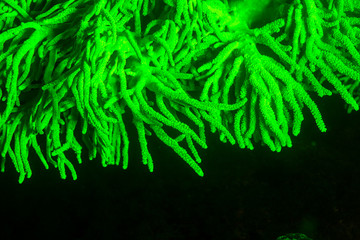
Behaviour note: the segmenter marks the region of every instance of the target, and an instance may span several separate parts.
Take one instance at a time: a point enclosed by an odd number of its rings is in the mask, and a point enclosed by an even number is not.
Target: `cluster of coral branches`
[[[351,109],[359,110],[360,52],[360,3],[356,0],[242,0],[59,0],[55,1],[39,0],[1,0],[0,5],[0,146],[2,172],[10,160],[20,174],[19,183],[32,176],[28,151],[33,149],[47,169],[50,165],[58,168],[63,179],[69,170],[73,179],[77,178],[73,163],[69,159],[69,151],[74,151],[80,164],[83,158],[94,159],[99,154],[103,166],[121,164],[125,170],[128,166],[130,140],[140,143],[143,163],[153,172],[154,164],[146,140],[155,136],[172,149],[199,175],[204,176],[199,164],[201,159],[196,148],[207,148],[206,139],[207,132],[218,134],[221,141],[251,149],[256,141],[266,145],[273,151],[280,151],[282,147],[291,147],[291,136],[299,135],[304,111],[310,111],[320,131],[327,131],[321,115],[311,96],[340,95]],[[128,115],[137,131],[137,136],[127,136],[128,121],[123,121]],[[88,149],[90,157],[81,152],[84,146]],[[44,137],[45,143],[38,141]]]

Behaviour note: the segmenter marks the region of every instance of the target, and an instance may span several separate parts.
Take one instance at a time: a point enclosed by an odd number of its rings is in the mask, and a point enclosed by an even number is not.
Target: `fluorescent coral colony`
[[[359,110],[360,53],[360,2],[356,0],[246,0],[242,1],[228,0],[60,0],[56,1],[38,0],[19,1],[0,0],[0,136],[1,170],[13,165],[19,174],[19,183],[32,175],[29,151],[34,151],[47,170],[51,166],[58,168],[62,179],[69,173],[75,181],[77,175],[69,156],[70,151],[74,152],[80,164],[84,158],[95,159],[99,154],[103,166],[120,165],[126,170],[129,162],[129,142],[139,142],[143,163],[152,172],[156,161],[147,145],[147,140],[156,137],[176,152],[199,176],[203,176],[198,148],[207,148],[206,135],[217,134],[220,140],[242,148],[254,149],[254,143],[259,142],[275,151],[292,146],[291,136],[299,135],[305,111],[309,111],[320,131],[325,132],[326,127],[313,96],[340,95],[350,110]],[[124,117],[129,117],[137,132],[135,136],[127,134],[128,124]],[[90,156],[81,152],[84,147]]]

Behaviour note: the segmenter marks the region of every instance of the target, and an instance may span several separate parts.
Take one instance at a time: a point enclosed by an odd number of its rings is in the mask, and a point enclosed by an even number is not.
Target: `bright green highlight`
[[[349,111],[359,109],[360,95],[360,1],[350,0],[260,0],[204,0],[107,0],[52,1],[38,0],[19,1],[1,0],[0,5],[0,135],[1,171],[12,164],[20,175],[19,183],[32,176],[30,153],[32,148],[46,169],[52,166],[58,168],[62,179],[69,174],[76,180],[77,175],[69,153],[73,151],[79,164],[99,157],[103,166],[121,165],[124,170],[131,166],[130,143],[139,142],[143,162],[151,172],[155,171],[159,159],[153,159],[147,141],[155,136],[175,151],[199,176],[203,176],[198,148],[207,148],[206,136],[211,132],[218,134],[220,141],[252,150],[257,141],[275,151],[280,151],[284,147],[292,147],[291,137],[300,134],[305,111],[309,111],[320,131],[325,133],[326,127],[313,96],[329,96],[338,94],[347,104]],[[137,132],[137,136],[127,135],[129,117]],[[81,151],[87,147],[89,157]],[[38,141],[45,138],[44,145]]]

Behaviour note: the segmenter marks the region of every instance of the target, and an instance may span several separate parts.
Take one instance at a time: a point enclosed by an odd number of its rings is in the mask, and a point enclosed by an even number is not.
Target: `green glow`
[[[264,17],[263,15],[267,13],[266,10],[269,5],[272,4],[272,0],[261,0],[257,1],[249,0],[244,0],[240,1],[232,0],[233,1],[229,1],[229,8],[233,11],[235,16],[240,19],[248,25],[250,26],[252,22],[257,20],[260,18]]]
[[[360,95],[360,6],[358,0],[287,0],[243,0],[135,0],[123,1],[107,0],[51,1],[42,0],[30,1],[2,0],[0,4],[0,135],[1,171],[11,165],[20,173],[19,183],[32,176],[29,151],[32,147],[46,169],[52,166],[58,168],[62,179],[70,173],[76,180],[75,163],[69,159],[69,151],[74,151],[78,163],[85,163],[87,158],[100,160],[103,166],[120,165],[125,169],[131,167],[131,143],[140,142],[142,162],[151,172],[155,171],[159,159],[153,159],[147,141],[155,136],[171,148],[200,176],[204,175],[200,165],[202,160],[197,147],[207,148],[206,136],[212,133],[218,134],[220,141],[244,148],[254,149],[254,143],[259,142],[273,151],[280,151],[284,147],[292,147],[291,137],[300,134],[304,111],[309,111],[321,133],[327,130],[320,111],[312,98],[315,94],[321,97],[339,94],[347,105],[349,112],[359,109]],[[127,135],[128,124],[127,117],[131,117],[138,136]],[[39,138],[47,139],[45,145],[39,144]],[[89,151],[89,157],[82,152],[83,147]]]

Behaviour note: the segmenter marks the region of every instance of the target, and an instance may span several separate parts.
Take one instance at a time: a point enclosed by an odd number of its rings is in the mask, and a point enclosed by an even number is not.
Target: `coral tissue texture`
[[[350,112],[359,109],[360,53],[360,2],[356,0],[125,0],[59,0],[55,1],[37,0],[0,0],[0,138],[1,172],[10,166],[19,172],[19,183],[32,176],[31,165],[32,161],[41,161],[45,169],[52,167],[58,168],[61,178],[71,175],[73,179],[77,178],[74,166],[86,159],[99,159],[103,165],[121,165],[125,170],[129,163],[129,142],[140,144],[142,162],[152,172],[156,166],[147,142],[150,138],[156,138],[175,151],[199,176],[203,176],[198,148],[207,148],[206,135],[216,134],[220,141],[252,150],[256,142],[275,151],[292,146],[292,137],[300,133],[305,111],[309,112],[320,131],[325,132],[326,126],[313,96],[340,95]],[[38,159],[29,159],[29,151],[36,153]],[[134,134],[126,134],[130,126],[135,129]]]

